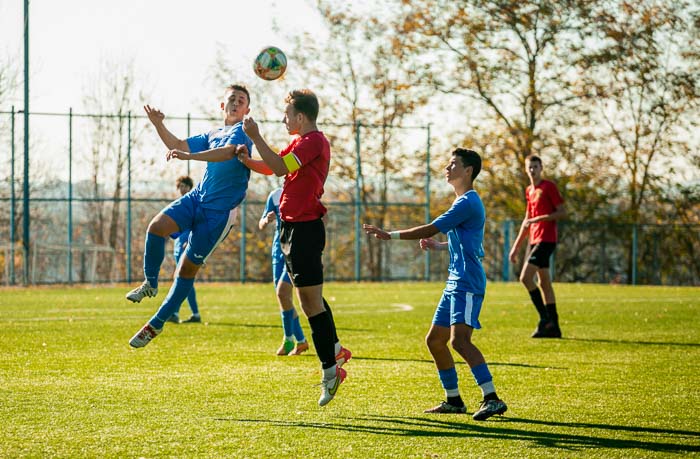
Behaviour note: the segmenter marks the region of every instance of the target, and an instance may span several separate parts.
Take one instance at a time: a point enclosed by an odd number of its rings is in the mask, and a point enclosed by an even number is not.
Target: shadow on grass
[[[353,354],[352,360],[383,361],[390,361],[388,362],[401,361],[433,364],[433,361],[428,359],[393,358],[389,357],[364,357]],[[569,368],[547,366],[545,365],[535,365],[519,363],[493,362],[488,362],[488,366],[507,366],[527,368],[535,368],[555,370],[566,370]],[[465,361],[455,360],[455,365],[466,365]]]
[[[637,450],[671,453],[700,452],[700,444],[679,444],[680,441],[700,440],[700,432],[683,430],[651,428],[605,424],[573,423],[558,422],[501,417],[493,419],[485,423],[477,423],[468,418],[463,421],[444,421],[431,415],[423,417],[401,417],[370,415],[369,416],[341,418],[341,421],[318,422],[265,419],[225,418],[214,418],[218,421],[239,422],[289,428],[317,429],[369,433],[377,435],[415,437],[448,437],[522,441],[530,442],[535,447],[569,450],[596,449]],[[587,435],[546,432],[508,427],[512,423],[532,424],[569,429],[601,430],[601,434]],[[631,433],[638,439],[624,439],[612,438],[601,435],[606,432],[618,432]],[[640,434],[648,434],[657,440],[661,436],[667,436],[667,442],[639,440]],[[456,415],[449,418],[456,419]]]
[[[573,338],[566,337],[561,340],[572,341],[591,342],[596,343],[636,345],[646,345],[669,346],[696,347],[700,347],[700,343],[689,343],[667,342],[636,341],[625,340],[603,339],[574,338]]]

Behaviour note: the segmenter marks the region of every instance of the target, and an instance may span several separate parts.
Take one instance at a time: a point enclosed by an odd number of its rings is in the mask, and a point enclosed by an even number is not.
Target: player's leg
[[[293,356],[300,355],[309,349],[309,344],[306,339],[305,335],[301,326],[299,315],[293,305],[293,286],[290,278],[287,272],[285,264],[282,262],[283,268],[277,288],[278,299],[281,296],[288,298],[292,313],[291,318],[291,325],[292,331],[296,344],[293,350],[288,353],[288,355]],[[284,313],[289,314],[286,310]]]
[[[193,285],[189,293],[186,298],[191,312],[191,316],[187,319],[180,323],[201,323],[201,314],[200,316],[197,300],[196,289]],[[181,304],[178,308],[178,313],[181,306]],[[186,258],[185,256],[181,258]]]
[[[451,334],[450,338],[452,347],[467,363],[474,378],[482,393],[483,398],[479,408],[473,415],[474,420],[484,420],[496,414],[503,414],[507,409],[506,404],[498,398],[489,368],[482,353],[472,341],[473,329],[481,327],[479,317],[483,300],[483,295],[474,295],[468,292],[461,290],[455,293],[451,307]]]
[[[308,222],[281,222],[280,241],[289,273],[297,290],[297,294],[301,307],[308,319],[312,334],[312,339],[323,370],[322,393],[318,403],[323,407],[333,399],[339,386],[345,378],[346,374],[345,370],[336,364],[334,342],[336,334],[333,316],[324,306],[323,291],[323,273],[322,254],[325,244],[325,228],[321,219]]]
[[[543,337],[561,338],[561,332],[558,320],[558,314],[556,306],[556,301],[551,279],[549,269],[548,267],[537,271],[538,280],[543,293],[545,305],[547,311],[548,321],[544,328]]]
[[[466,408],[460,395],[458,385],[458,377],[454,360],[448,346],[450,335],[450,311],[454,284],[448,283],[437,306],[430,329],[426,337],[426,344],[434,360],[438,373],[439,380],[445,392],[446,399],[436,407],[423,411],[427,413],[461,414],[466,412]]]
[[[193,286],[195,276],[201,266],[230,231],[233,226],[237,213],[235,208],[229,212],[213,212],[198,208],[195,219],[198,223],[192,228],[187,248],[176,272],[174,281],[160,308],[151,319],[130,341],[131,347],[142,347],[147,344],[161,332],[165,322],[179,305],[185,300]]]
[[[145,297],[153,297],[157,294],[159,271],[165,256],[165,242],[168,236],[173,233],[179,231],[179,226],[173,218],[162,212],[153,218],[148,227],[145,241],[144,260],[143,268],[144,270],[144,282],[138,287],[127,293],[126,298],[133,302],[139,302]]]
[[[295,312],[293,301],[293,288],[290,283],[281,281],[284,271],[284,259],[279,260],[273,260],[272,266],[273,270],[273,278],[277,300],[280,308],[283,332],[283,341],[276,354],[279,356],[287,355],[294,350],[294,329],[293,327]]]
[[[530,296],[531,300],[537,311],[539,318],[537,327],[531,336],[536,338],[540,336],[544,327],[549,320],[542,293],[539,287],[534,280],[537,273],[540,268],[539,264],[540,262],[539,245],[535,245],[530,248],[529,254],[527,260],[522,269],[519,280],[526,288]]]

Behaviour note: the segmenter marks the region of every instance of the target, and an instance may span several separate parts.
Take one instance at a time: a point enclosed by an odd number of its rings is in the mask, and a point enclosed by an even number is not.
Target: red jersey
[[[331,154],[329,141],[321,131],[311,131],[292,140],[290,144],[280,152],[280,156],[293,155],[294,162],[300,167],[286,175],[280,201],[280,216],[282,220],[289,222],[299,222],[316,220],[326,214],[326,209],[321,203],[320,199],[324,192],[324,184],[328,174]]]
[[[558,190],[556,185],[552,182],[547,180],[541,180],[537,186],[529,185],[525,190],[528,218],[533,218],[538,216],[551,214],[555,211],[557,206],[561,205],[564,201]],[[552,220],[550,221],[541,221],[529,225],[529,244],[535,244],[541,242],[557,242],[557,230],[556,221]]]

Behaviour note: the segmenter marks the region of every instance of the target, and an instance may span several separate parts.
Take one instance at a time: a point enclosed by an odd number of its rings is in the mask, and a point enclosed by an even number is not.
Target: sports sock
[[[154,328],[159,329],[163,328],[165,322],[173,313],[180,304],[184,301],[192,287],[194,282],[193,278],[189,278],[176,277],[167,295],[159,309],[149,322]]]
[[[336,330],[336,328],[332,312],[330,306],[326,300],[325,297],[322,297],[323,302],[324,306],[330,317],[330,318],[332,325],[333,342],[338,343],[339,341]]]
[[[537,287],[529,292],[531,300],[540,316],[540,320],[544,321],[548,320],[547,310],[544,303],[540,289]]]
[[[144,259],[144,274],[151,287],[156,288],[158,287],[158,277],[161,265],[164,259],[165,251],[165,238],[151,233],[147,233],[145,242]]]
[[[318,357],[322,364],[322,369],[328,369],[336,365],[335,359],[334,346],[332,331],[332,321],[327,311],[321,313],[309,318],[309,324],[312,331],[312,338]]]
[[[198,306],[196,296],[196,291],[194,285],[188,294],[187,299],[188,303],[193,315],[198,316],[199,314]]]
[[[458,387],[458,377],[455,366],[444,370],[438,370],[439,379],[444,390],[449,403],[451,404],[450,399],[456,402],[455,398],[457,397],[461,400]],[[463,406],[463,402],[462,405],[452,405],[455,406]]]
[[[546,309],[549,319],[550,320],[556,323],[558,323],[558,314],[556,308],[556,303],[546,304]]]
[[[306,340],[305,335],[301,326],[299,316],[295,315],[292,320],[292,328],[295,339],[297,343],[304,343]]]
[[[472,374],[477,384],[480,388],[485,399],[490,394],[496,392],[495,387],[493,383],[493,379],[491,374],[486,363],[484,363],[471,368]]]
[[[293,340],[293,319],[294,309],[290,309],[288,310],[282,310],[281,312],[283,331],[286,340],[291,341]]]

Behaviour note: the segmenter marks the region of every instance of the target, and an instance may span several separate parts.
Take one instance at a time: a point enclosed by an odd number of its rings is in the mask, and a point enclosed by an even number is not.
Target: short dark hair
[[[231,90],[237,90],[242,92],[245,93],[248,100],[249,105],[251,101],[250,96],[248,89],[244,85],[240,84],[231,84],[226,88],[225,93]]]
[[[542,161],[541,158],[533,154],[532,154],[528,156],[524,159],[528,162],[537,162],[541,165],[542,165]]]
[[[285,102],[292,105],[295,111],[304,114],[310,122],[315,122],[319,112],[319,103],[316,95],[309,89],[299,89],[291,91],[285,99]]]
[[[481,158],[479,154],[472,150],[461,148],[457,148],[451,154],[460,158],[462,163],[465,168],[471,166],[472,166],[472,180],[475,180],[480,172],[482,163]]]
[[[176,186],[179,186],[180,184],[184,184],[188,186],[191,190],[193,188],[194,184],[194,183],[191,177],[184,175],[185,176],[181,176],[176,179]]]

